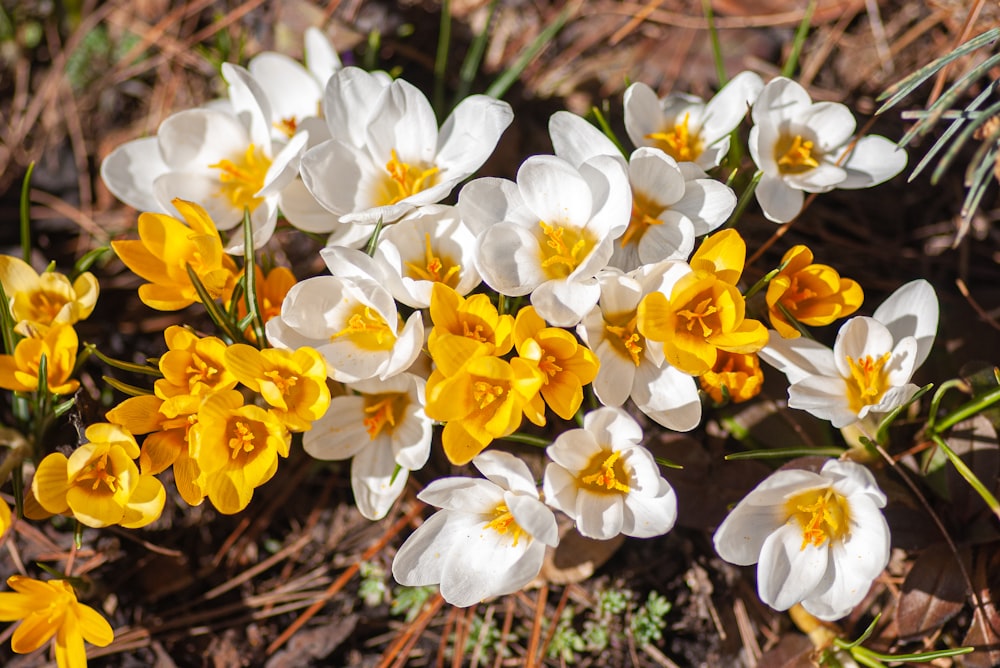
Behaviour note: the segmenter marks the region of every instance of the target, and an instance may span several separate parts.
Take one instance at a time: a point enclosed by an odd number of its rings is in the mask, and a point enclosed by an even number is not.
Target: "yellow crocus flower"
[[[64,274],[48,271],[38,274],[30,265],[16,257],[3,255],[0,258],[0,282],[8,299],[11,314],[16,324],[15,330],[24,336],[41,337],[51,326],[59,324],[72,325],[90,315],[94,309],[99,292],[98,280],[90,273],[85,271],[72,283]]]
[[[783,269],[769,282],[766,297],[770,321],[775,330],[784,338],[797,339],[801,334],[789,320],[786,313],[799,322],[811,326],[822,326],[830,324],[835,320],[851,315],[861,306],[864,296],[861,286],[853,280],[841,278],[838,272],[830,266],[812,263],[814,254],[805,245],[796,245],[787,252],[782,259]]]
[[[79,344],[76,332],[71,325],[57,325],[49,328],[42,338],[26,338],[17,343],[13,355],[0,355],[0,388],[25,392],[33,392],[38,390],[40,365],[42,356],[46,357],[46,379],[48,391],[53,394],[62,395],[74,393],[79,386],[79,382],[70,377],[75,367]]]

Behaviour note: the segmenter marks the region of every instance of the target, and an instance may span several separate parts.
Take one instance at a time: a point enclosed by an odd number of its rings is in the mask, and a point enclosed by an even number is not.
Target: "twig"
[[[1000,324],[981,307],[971,295],[965,282],[960,278],[956,280],[956,284],[965,299],[982,320],[995,329],[1000,330]]]
[[[975,4],[967,17],[962,30],[956,37],[952,46],[952,49],[958,48],[970,35],[972,28],[980,13],[984,4],[984,0],[976,0]],[[939,97],[943,89],[948,71],[953,63],[947,63],[938,73],[933,87],[925,107],[930,107]]]
[[[526,668],[532,668],[536,665],[536,661],[543,619],[545,618],[546,603],[548,592],[548,584],[543,584],[539,591],[535,604],[533,624],[525,664]]]
[[[431,620],[445,602],[443,598],[439,592],[425,607],[419,616],[406,629],[386,651],[377,668],[402,668],[406,663],[410,652]]]

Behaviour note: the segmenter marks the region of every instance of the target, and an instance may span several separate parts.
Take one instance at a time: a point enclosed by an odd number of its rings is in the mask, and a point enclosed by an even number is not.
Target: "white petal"
[[[295,179],[281,191],[279,198],[279,206],[283,215],[293,225],[304,232],[321,233],[328,233],[342,227],[347,231],[348,225],[339,223],[339,217],[320,205],[305,186],[301,179]]]
[[[840,372],[834,358],[834,353],[831,349],[816,341],[802,337],[795,339],[784,339],[771,329],[768,345],[758,353],[760,358],[786,375],[790,384],[811,376],[839,376]]]
[[[598,441],[590,429],[577,428],[564,431],[546,449],[546,455],[562,468],[574,473],[578,473],[588,468],[594,458],[607,451]],[[588,416],[603,409],[586,414]]]
[[[170,170],[161,158],[157,137],[147,137],[125,143],[113,150],[102,162],[100,170],[102,180],[114,196],[126,204],[140,211],[163,211],[153,193],[153,183],[155,179]]]
[[[153,192],[162,208],[172,215],[178,215],[170,202],[175,198],[197,203],[203,207],[219,230],[230,230],[243,220],[243,212],[236,209],[228,198],[220,191],[220,183],[214,175],[203,173],[174,171],[162,174],[153,181]]]
[[[471,181],[462,188],[459,194],[457,206],[462,219],[477,237],[496,223],[509,222],[525,228],[537,226],[539,218],[526,207],[516,183],[505,179],[485,177]]]
[[[810,597],[826,572],[830,550],[827,545],[817,547],[810,543],[802,547],[802,529],[793,522],[784,525],[767,537],[762,545],[758,569],[758,592],[762,601],[777,610],[786,610],[796,603]]]
[[[544,502],[551,507],[564,513],[572,519],[576,520],[576,498],[579,489],[578,482],[574,475],[558,464],[550,463],[546,467],[543,479]]]
[[[385,516],[393,504],[404,490],[409,473],[404,467],[398,471],[391,447],[380,439],[371,443],[357,454],[352,461],[351,474],[352,489],[358,510],[367,520],[378,520]]]
[[[383,78],[356,67],[345,67],[329,78],[324,93],[324,113],[331,137],[359,147],[364,145],[365,131],[382,90],[389,85]]]
[[[505,496],[506,503],[515,520],[529,535],[547,545],[554,547],[559,542],[558,529],[554,514],[545,504],[538,500],[537,492],[531,495],[509,492]]]
[[[580,174],[586,181],[592,197],[593,211],[585,227],[599,238],[615,239],[623,234],[631,218],[632,202],[631,190],[628,180],[628,173],[623,163],[611,156],[595,156],[580,166]]]
[[[898,341],[907,336],[912,336],[917,340],[918,348],[915,360],[915,368],[919,367],[927,357],[933,344],[938,325],[939,313],[938,299],[932,286],[925,280],[919,279],[901,286],[874,311],[873,318],[886,326],[892,334],[894,340]]]
[[[218,111],[207,109],[189,109],[170,116],[160,125],[157,135],[160,153],[164,163],[174,170],[196,170],[211,172],[210,166],[224,159],[232,159],[243,156],[251,142],[251,137],[237,118]]]
[[[728,134],[738,126],[763,89],[764,83],[760,76],[753,72],[743,71],[734,76],[707,104],[701,123],[703,138],[707,143],[712,143]]]
[[[804,199],[803,192],[789,186],[783,179],[765,174],[759,183],[755,193],[758,202],[766,218],[777,223],[784,223],[790,221],[802,210]]]
[[[846,143],[853,133],[856,126],[856,122],[853,115],[845,105],[833,102],[818,102],[813,104],[796,119],[797,123],[805,126],[814,133],[817,148],[823,155],[838,149]]]
[[[581,227],[590,220],[594,204],[589,185],[575,168],[567,162],[554,156],[535,155],[528,158],[521,164],[517,174],[517,184],[526,205],[539,219],[550,225]]]
[[[806,90],[799,84],[785,77],[778,77],[765,84],[753,106],[751,114],[755,124],[766,123],[773,126],[780,126],[795,119],[813,103]]]
[[[575,326],[597,303],[600,296],[600,288],[595,278],[584,282],[573,282],[565,280],[550,280],[539,285],[531,294],[531,302],[540,316],[552,326],[569,328]]]
[[[624,94],[623,101],[626,132],[635,146],[647,146],[652,144],[647,136],[660,130],[660,126],[662,122],[662,108],[655,92],[646,84],[637,82],[629,86]]]
[[[229,98],[234,111],[242,124],[247,130],[252,144],[270,154],[272,129],[271,125],[272,115],[267,96],[257,80],[243,67],[229,63],[223,63],[221,67],[222,76],[229,86]]]
[[[846,179],[838,185],[838,188],[847,189],[865,188],[879,184],[890,179],[900,173],[907,164],[907,152],[882,136],[866,136],[859,140],[850,152],[846,160],[842,164],[847,173]]]
[[[447,555],[461,540],[468,533],[473,517],[443,510],[434,514],[410,535],[397,552],[393,560],[392,569],[394,579],[400,584],[406,586],[421,586],[440,583]]]
[[[567,111],[559,111],[550,116],[548,128],[555,154],[577,168],[584,162],[597,155],[608,155],[622,159],[621,153],[612,141],[601,131],[585,119]]]
[[[303,183],[319,204],[336,215],[341,216],[367,207],[372,204],[365,195],[363,183],[369,182],[375,178],[374,169],[366,153],[346,143],[335,140],[329,140],[309,149],[302,157],[300,164],[300,171]]]
[[[545,551],[544,543],[522,537],[517,545],[512,545],[508,535],[501,535],[491,529],[485,529],[477,532],[469,531],[461,549],[453,550],[449,556],[442,574],[441,593],[447,602],[458,607],[471,606],[487,598],[515,592],[530,582],[540,571]]]
[[[323,88],[311,72],[301,64],[284,54],[273,52],[264,52],[253,57],[248,64],[249,73],[256,79],[267,96],[273,124],[286,119],[294,119],[296,124],[308,117],[314,117],[319,115],[323,92]]]
[[[298,175],[300,160],[308,142],[309,134],[300,132],[291,138],[275,157],[266,174],[264,186],[254,196],[263,198],[275,196],[294,180]]]
[[[788,407],[804,410],[821,419],[829,420],[834,427],[842,428],[858,420],[858,415],[849,408],[846,382],[840,377],[811,376],[792,384],[789,388]]]
[[[893,349],[893,337],[889,330],[881,323],[875,319],[863,316],[856,316],[848,320],[839,330],[833,349],[834,359],[840,375],[846,378],[851,378],[851,371],[847,358],[858,361],[866,357],[876,360]]]
[[[303,449],[314,458],[325,460],[340,460],[350,458],[370,444],[371,440],[360,417],[364,414],[364,399],[359,396],[335,397],[330,403],[330,407],[322,417],[314,422],[312,428],[303,434]]]
[[[851,497],[856,494],[866,495],[878,509],[884,507],[887,501],[886,497],[879,487],[872,473],[866,466],[849,461],[829,460],[823,465],[821,473],[824,477],[836,479],[833,485],[836,492],[846,497]]]
[[[623,498],[621,494],[613,494],[590,491],[589,489],[581,489],[576,500],[576,525],[580,533],[584,536],[600,540],[607,540],[616,536],[621,533],[623,522]]]
[[[631,154],[628,165],[629,181],[634,193],[665,208],[678,202],[685,195],[685,181],[676,161],[660,149],[649,147],[641,147]]]
[[[486,230],[480,237],[477,244],[476,266],[484,281],[496,291],[509,296],[521,296],[530,293],[547,278],[540,265],[539,241],[533,232],[512,223],[499,223]]]
[[[304,33],[304,48],[306,65],[318,82],[325,83],[334,73],[342,68],[342,63],[336,51],[321,30],[311,25]]]
[[[438,478],[426,486],[417,496],[422,502],[444,509],[458,512],[489,515],[503,502],[503,490],[495,484],[485,479],[462,477]]]
[[[779,505],[757,505],[741,502],[734,508],[717,529],[713,538],[715,549],[721,558],[730,563],[744,566],[753,564],[758,562],[764,541],[773,533],[784,524],[787,519]]]
[[[603,407],[587,413],[584,419],[584,429],[591,433],[599,444],[614,445],[614,449],[618,450],[638,444],[643,438],[642,428],[627,412],[619,408]]]
[[[603,339],[595,351],[601,361],[597,376],[593,382],[593,388],[596,395],[604,406],[621,406],[630,395],[633,389],[637,368],[631,359],[623,358],[609,340]]]
[[[661,488],[656,496],[649,496],[630,494],[625,496],[624,519],[622,531],[625,535],[640,538],[646,538],[665,534],[673,527],[677,514],[677,501],[675,492],[666,481],[661,479]]]
[[[638,251],[638,258],[647,265],[665,260],[686,260],[691,254],[695,245],[695,237],[700,235],[695,230],[695,225],[689,217],[677,211],[668,210],[660,214],[659,218],[663,223],[649,227],[639,242]],[[616,244],[616,250],[621,247]]]
[[[466,98],[458,104],[442,126],[438,138],[437,166],[450,178],[463,179],[477,171],[492,153],[503,133],[513,120],[513,113],[508,103],[482,95],[475,95]]]
[[[796,189],[808,192],[826,192],[842,183],[846,177],[846,171],[842,168],[824,161],[819,166],[799,174],[784,175],[784,179],[787,184]]]
[[[490,449],[483,452],[473,459],[472,463],[486,478],[506,490],[520,492],[538,498],[537,490],[532,474],[523,460],[509,453],[500,450]]]
[[[651,364],[641,364],[637,370],[637,376],[633,384],[632,398],[636,405],[642,412],[662,426],[675,431],[691,431],[701,422],[702,407],[695,379],[665,363],[660,369]]]
[[[421,311],[414,311],[407,320],[403,328],[399,333],[395,344],[387,361],[378,370],[379,379],[386,380],[409,369],[421,354],[424,341],[424,330]]]
[[[724,184],[714,179],[700,179],[693,181],[687,181],[684,196],[672,205],[671,210],[684,214],[694,222],[694,232],[696,236],[701,236],[716,229],[726,221],[734,209],[737,201],[734,191]]]
[[[374,160],[378,162],[388,162],[391,158],[394,149],[400,161],[410,164],[433,164],[437,148],[438,136],[437,122],[429,101],[416,87],[402,79],[397,79],[380,94],[366,129],[366,143]]]

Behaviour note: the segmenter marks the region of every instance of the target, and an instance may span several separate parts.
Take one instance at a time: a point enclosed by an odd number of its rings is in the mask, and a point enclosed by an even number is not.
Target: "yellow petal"
[[[159,518],[165,503],[165,491],[161,482],[151,475],[140,475],[138,484],[135,488],[125,507],[125,513],[120,523],[123,528],[138,528],[149,524]]]
[[[93,608],[79,602],[76,607],[80,631],[84,639],[91,644],[101,647],[109,645],[114,639],[114,631],[106,619]]]
[[[708,236],[691,259],[690,266],[696,271],[707,271],[713,273],[721,280],[731,285],[736,285],[744,268],[746,249],[745,242],[735,229],[728,229]]]
[[[31,487],[35,498],[45,511],[52,514],[60,514],[66,512],[69,508],[67,501],[67,492],[69,488],[69,480],[67,471],[68,459],[60,453],[52,453],[44,458],[39,464],[33,478]]]

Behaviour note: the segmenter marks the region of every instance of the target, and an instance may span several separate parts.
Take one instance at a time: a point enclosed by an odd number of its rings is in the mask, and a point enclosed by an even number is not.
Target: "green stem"
[[[963,379],[952,379],[942,383],[932,398],[929,409],[929,416],[926,424],[926,428],[929,432],[934,430],[938,410],[941,402],[946,392],[954,388],[959,388],[968,387],[968,385]]]
[[[20,238],[23,260],[30,265],[31,253],[30,220],[30,185],[35,163],[32,161],[28,166],[22,185],[20,204]]]
[[[746,209],[763,175],[763,170],[757,170],[754,174],[750,182],[739,198],[735,208],[729,220],[724,226],[726,228],[734,227]]]
[[[444,102],[445,81],[450,43],[451,29],[451,0],[441,0],[441,14],[434,72],[433,106],[439,121],[445,116]]]
[[[931,438],[945,454],[957,471],[981,497],[993,513],[1000,519],[1000,503],[978,478],[975,474],[958,455],[948,445],[946,441],[936,434],[932,434]]]
[[[940,434],[956,424],[966,419],[975,415],[1000,401],[1000,388],[997,388],[964,404],[950,414],[939,420],[931,430],[932,437]]]
[[[503,440],[525,444],[543,448],[551,445],[552,441],[549,439],[517,432],[503,437],[497,440]]]
[[[802,47],[807,36],[813,14],[817,3],[816,0],[810,0],[802,20],[797,29],[794,39],[791,53],[782,70],[781,75],[785,77],[791,77],[797,66]]]

